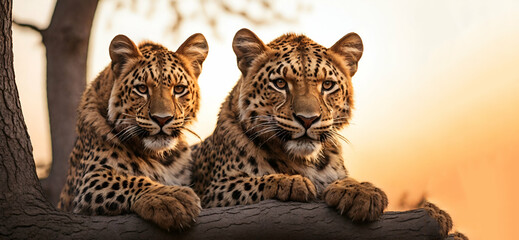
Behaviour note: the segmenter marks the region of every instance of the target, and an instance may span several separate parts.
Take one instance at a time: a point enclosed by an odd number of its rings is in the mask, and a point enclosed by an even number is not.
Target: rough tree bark
[[[52,164],[49,176],[42,181],[45,195],[52,204],[57,204],[60,192],[65,182],[68,165],[68,159],[76,137],[75,128],[77,107],[82,93],[86,84],[86,65],[89,39],[95,12],[98,4],[98,0],[57,0],[50,24],[46,29],[38,29],[35,25],[19,23],[20,26],[27,27],[40,33],[46,50],[47,99],[48,103],[52,151]]]
[[[190,230],[180,233],[169,233],[162,230],[132,214],[114,217],[100,216],[83,216],[57,211],[45,198],[39,181],[36,175],[31,145],[24,121],[14,78],[11,25],[12,0],[0,1],[0,69],[0,239],[176,239],[314,239],[318,238],[337,239],[440,239],[438,223],[423,210],[416,210],[404,212],[389,212],[384,214],[381,220],[373,223],[359,225],[354,224],[320,202],[313,203],[279,202],[273,200],[265,201],[255,205],[209,209],[203,210],[196,225]]]

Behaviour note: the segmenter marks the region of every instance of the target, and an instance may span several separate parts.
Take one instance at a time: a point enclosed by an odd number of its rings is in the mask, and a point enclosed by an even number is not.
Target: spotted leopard
[[[360,182],[350,177],[344,165],[341,147],[339,130],[348,125],[354,105],[351,77],[356,73],[358,62],[362,55],[363,45],[360,37],[354,33],[347,34],[330,48],[325,48],[303,35],[286,34],[265,45],[251,30],[243,29],[236,33],[233,42],[233,49],[237,57],[237,62],[242,75],[222,105],[214,132],[200,144],[193,147],[194,171],[194,188],[201,198],[203,207],[212,207],[251,204],[266,199],[292,200],[305,202],[320,197],[328,204],[355,221],[373,221],[380,217],[388,202],[384,192],[369,182]]]
[[[81,214],[96,215],[115,215],[132,212],[147,220],[154,222],[163,229],[183,229],[190,226],[201,210],[199,197],[189,188],[191,173],[191,152],[185,140],[184,134],[195,117],[199,108],[200,98],[197,80],[208,52],[208,46],[203,34],[195,34],[189,37],[175,53],[156,43],[144,42],[137,47],[127,36],[119,35],[112,40],[109,49],[112,64],[103,70],[84,92],[78,111],[77,131],[78,137],[70,158],[70,166],[66,183],[62,191],[58,207],[63,210]]]

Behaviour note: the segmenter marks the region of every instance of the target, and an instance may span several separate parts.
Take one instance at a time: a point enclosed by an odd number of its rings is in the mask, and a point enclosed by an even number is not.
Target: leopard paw
[[[380,189],[367,182],[360,183],[352,179],[348,178],[346,179],[338,180],[328,186],[323,193],[323,198],[328,205],[337,209],[341,215],[345,215],[354,221],[373,221],[378,219],[382,214],[388,203],[386,194]]]
[[[276,198],[282,201],[292,201],[307,202],[316,198],[316,189],[312,182],[307,178],[300,175],[282,175],[275,179],[269,184],[267,184],[265,191],[266,191],[266,195],[272,198]]]
[[[451,230],[453,225],[452,220],[449,214],[439,208],[435,205],[429,202],[425,202],[423,206],[423,210],[424,208],[432,218],[436,220],[440,227],[440,234],[443,238],[447,236],[449,231]],[[465,236],[462,233],[461,236]]]
[[[161,186],[144,193],[133,203],[132,210],[144,219],[151,221],[158,225],[160,227],[167,230],[182,230],[191,226],[195,221],[201,210],[200,199],[191,188],[176,186]]]
[[[457,232],[453,232],[455,233],[452,233],[447,236],[446,240],[468,240],[468,236],[467,238],[464,234]]]

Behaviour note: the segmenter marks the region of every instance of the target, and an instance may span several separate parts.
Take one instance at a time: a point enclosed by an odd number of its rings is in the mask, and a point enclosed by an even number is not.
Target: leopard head
[[[238,108],[240,113],[240,122],[247,135],[257,144],[279,149],[293,159],[302,159],[310,161],[316,161],[323,149],[328,144],[338,145],[338,138],[343,137],[337,132],[349,123],[353,106],[353,90],[351,80],[357,69],[357,64],[362,55],[363,45],[360,37],[353,32],[346,35],[329,48],[325,48],[303,35],[289,34],[284,35],[267,44],[263,43],[254,33],[247,29],[242,29],[236,33],[233,42],[233,49],[237,57],[238,66],[243,75],[240,81]]]
[[[159,153],[174,149],[183,135],[185,129],[195,118],[200,104],[199,88],[197,79],[201,72],[202,64],[208,54],[208,44],[202,34],[195,34],[190,37],[174,52],[170,51],[161,45],[149,42],[144,42],[137,47],[129,38],[123,35],[116,36],[112,41],[109,48],[110,56],[112,61],[111,68],[115,79],[109,100],[108,113],[108,121],[113,127],[115,134],[121,142],[127,142],[138,143],[150,152]]]

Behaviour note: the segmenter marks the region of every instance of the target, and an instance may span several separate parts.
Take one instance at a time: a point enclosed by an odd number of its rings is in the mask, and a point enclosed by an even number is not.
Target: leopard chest
[[[327,185],[336,180],[341,179],[347,176],[347,172],[344,166],[343,159],[340,155],[333,154],[328,156],[326,162],[312,163],[306,163],[290,161],[284,161],[271,158],[266,158],[258,160],[258,175],[262,176],[277,173],[292,175],[301,175],[310,179],[317,189],[318,193],[322,193]]]
[[[191,158],[189,149],[176,155],[165,159],[149,157],[145,158],[138,156],[127,150],[121,147],[116,147],[110,146],[110,148],[99,148],[92,149],[88,155],[93,157],[83,158],[84,165],[86,171],[92,171],[96,169],[110,169],[118,174],[136,176],[144,176],[149,178],[154,181],[167,185],[186,185],[190,184],[191,172],[190,168],[191,162]]]

